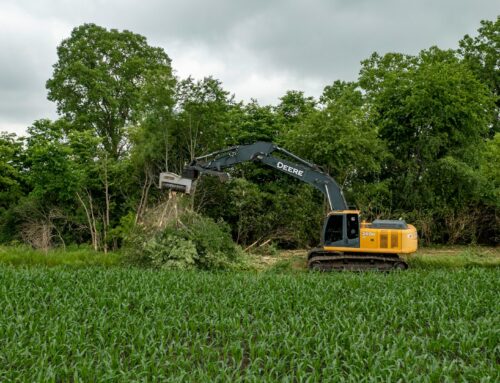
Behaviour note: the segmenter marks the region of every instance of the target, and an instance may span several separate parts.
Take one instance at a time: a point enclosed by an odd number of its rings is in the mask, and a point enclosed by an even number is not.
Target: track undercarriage
[[[309,252],[308,261],[308,269],[315,271],[367,271],[372,270],[381,271],[404,270],[408,269],[408,264],[396,254],[378,254],[356,253],[347,253],[326,251],[322,249],[314,249]]]

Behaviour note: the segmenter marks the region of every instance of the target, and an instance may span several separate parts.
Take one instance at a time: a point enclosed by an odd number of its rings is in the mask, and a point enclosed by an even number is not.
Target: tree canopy
[[[94,24],[85,24],[74,29],[69,38],[64,40],[57,49],[58,60],[54,65],[53,77],[47,81],[48,99],[56,102],[58,112],[66,119],[72,123],[71,127],[80,130],[92,130],[100,137],[108,153],[117,159],[124,151],[125,127],[137,123],[149,109],[155,106],[172,107],[172,96],[175,83],[172,73],[169,56],[161,49],[149,46],[143,36],[128,31],[108,30]]]
[[[261,140],[272,141],[327,170],[342,186],[350,204],[362,209],[366,218],[403,218],[415,224],[423,241],[438,243],[498,243],[500,236],[499,50],[500,19],[482,21],[476,35],[463,37],[457,50],[443,50],[433,46],[414,55],[392,52],[381,55],[375,52],[362,62],[357,81],[336,80],[327,85],[317,99],[299,90],[288,90],[275,105],[261,105],[255,100],[240,103],[214,76],[201,79],[174,77],[169,57],[162,48],[150,46],[145,37],[129,31],[109,30],[91,23],[76,27],[57,49],[58,58],[51,78],[47,81],[48,99],[56,103],[59,119],[33,121],[25,138],[7,134],[0,134],[0,242],[23,241],[44,248],[72,243],[88,243],[100,251],[120,247],[134,228],[143,225],[151,214],[177,214],[170,201],[183,200],[199,213],[227,223],[234,240],[245,246],[267,241],[286,247],[316,246],[325,204],[324,197],[307,185],[255,163],[246,163],[229,170],[234,179],[225,184],[207,176],[201,179],[193,196],[179,197],[156,189],[159,172],[167,170],[178,173],[194,157],[230,146]]]

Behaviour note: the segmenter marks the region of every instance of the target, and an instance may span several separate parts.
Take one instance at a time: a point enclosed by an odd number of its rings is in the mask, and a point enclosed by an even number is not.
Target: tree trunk
[[[104,171],[104,176],[105,198],[105,213],[103,219],[103,246],[105,254],[106,254],[108,250],[107,235],[110,224],[110,196],[109,191],[108,168],[108,159],[106,154],[105,158]]]
[[[84,209],[87,218],[89,231],[91,235],[92,245],[95,251],[98,251],[99,246],[98,235],[96,228],[95,220],[94,216],[93,211],[92,199],[90,194],[87,190],[87,195],[89,202],[88,208],[82,197],[78,191],[76,194],[79,201]]]
[[[136,224],[141,221],[143,215],[146,209],[150,189],[152,185],[153,181],[153,176],[150,172],[150,169],[144,169],[145,176],[145,180],[142,186],[141,197],[136,211],[136,215],[135,219],[134,224]]]

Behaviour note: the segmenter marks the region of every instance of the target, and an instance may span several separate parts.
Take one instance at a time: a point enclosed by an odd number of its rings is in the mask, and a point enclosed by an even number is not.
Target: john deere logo
[[[281,169],[288,172],[292,174],[295,174],[301,177],[303,176],[303,170],[300,170],[291,166],[281,163],[283,162],[278,162],[277,165],[278,169]]]

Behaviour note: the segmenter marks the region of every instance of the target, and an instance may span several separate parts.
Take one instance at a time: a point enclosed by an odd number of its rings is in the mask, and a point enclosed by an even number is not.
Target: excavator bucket
[[[159,185],[161,189],[168,189],[188,194],[190,194],[192,189],[193,183],[193,179],[183,177],[174,173],[170,172],[164,172],[160,174]]]

